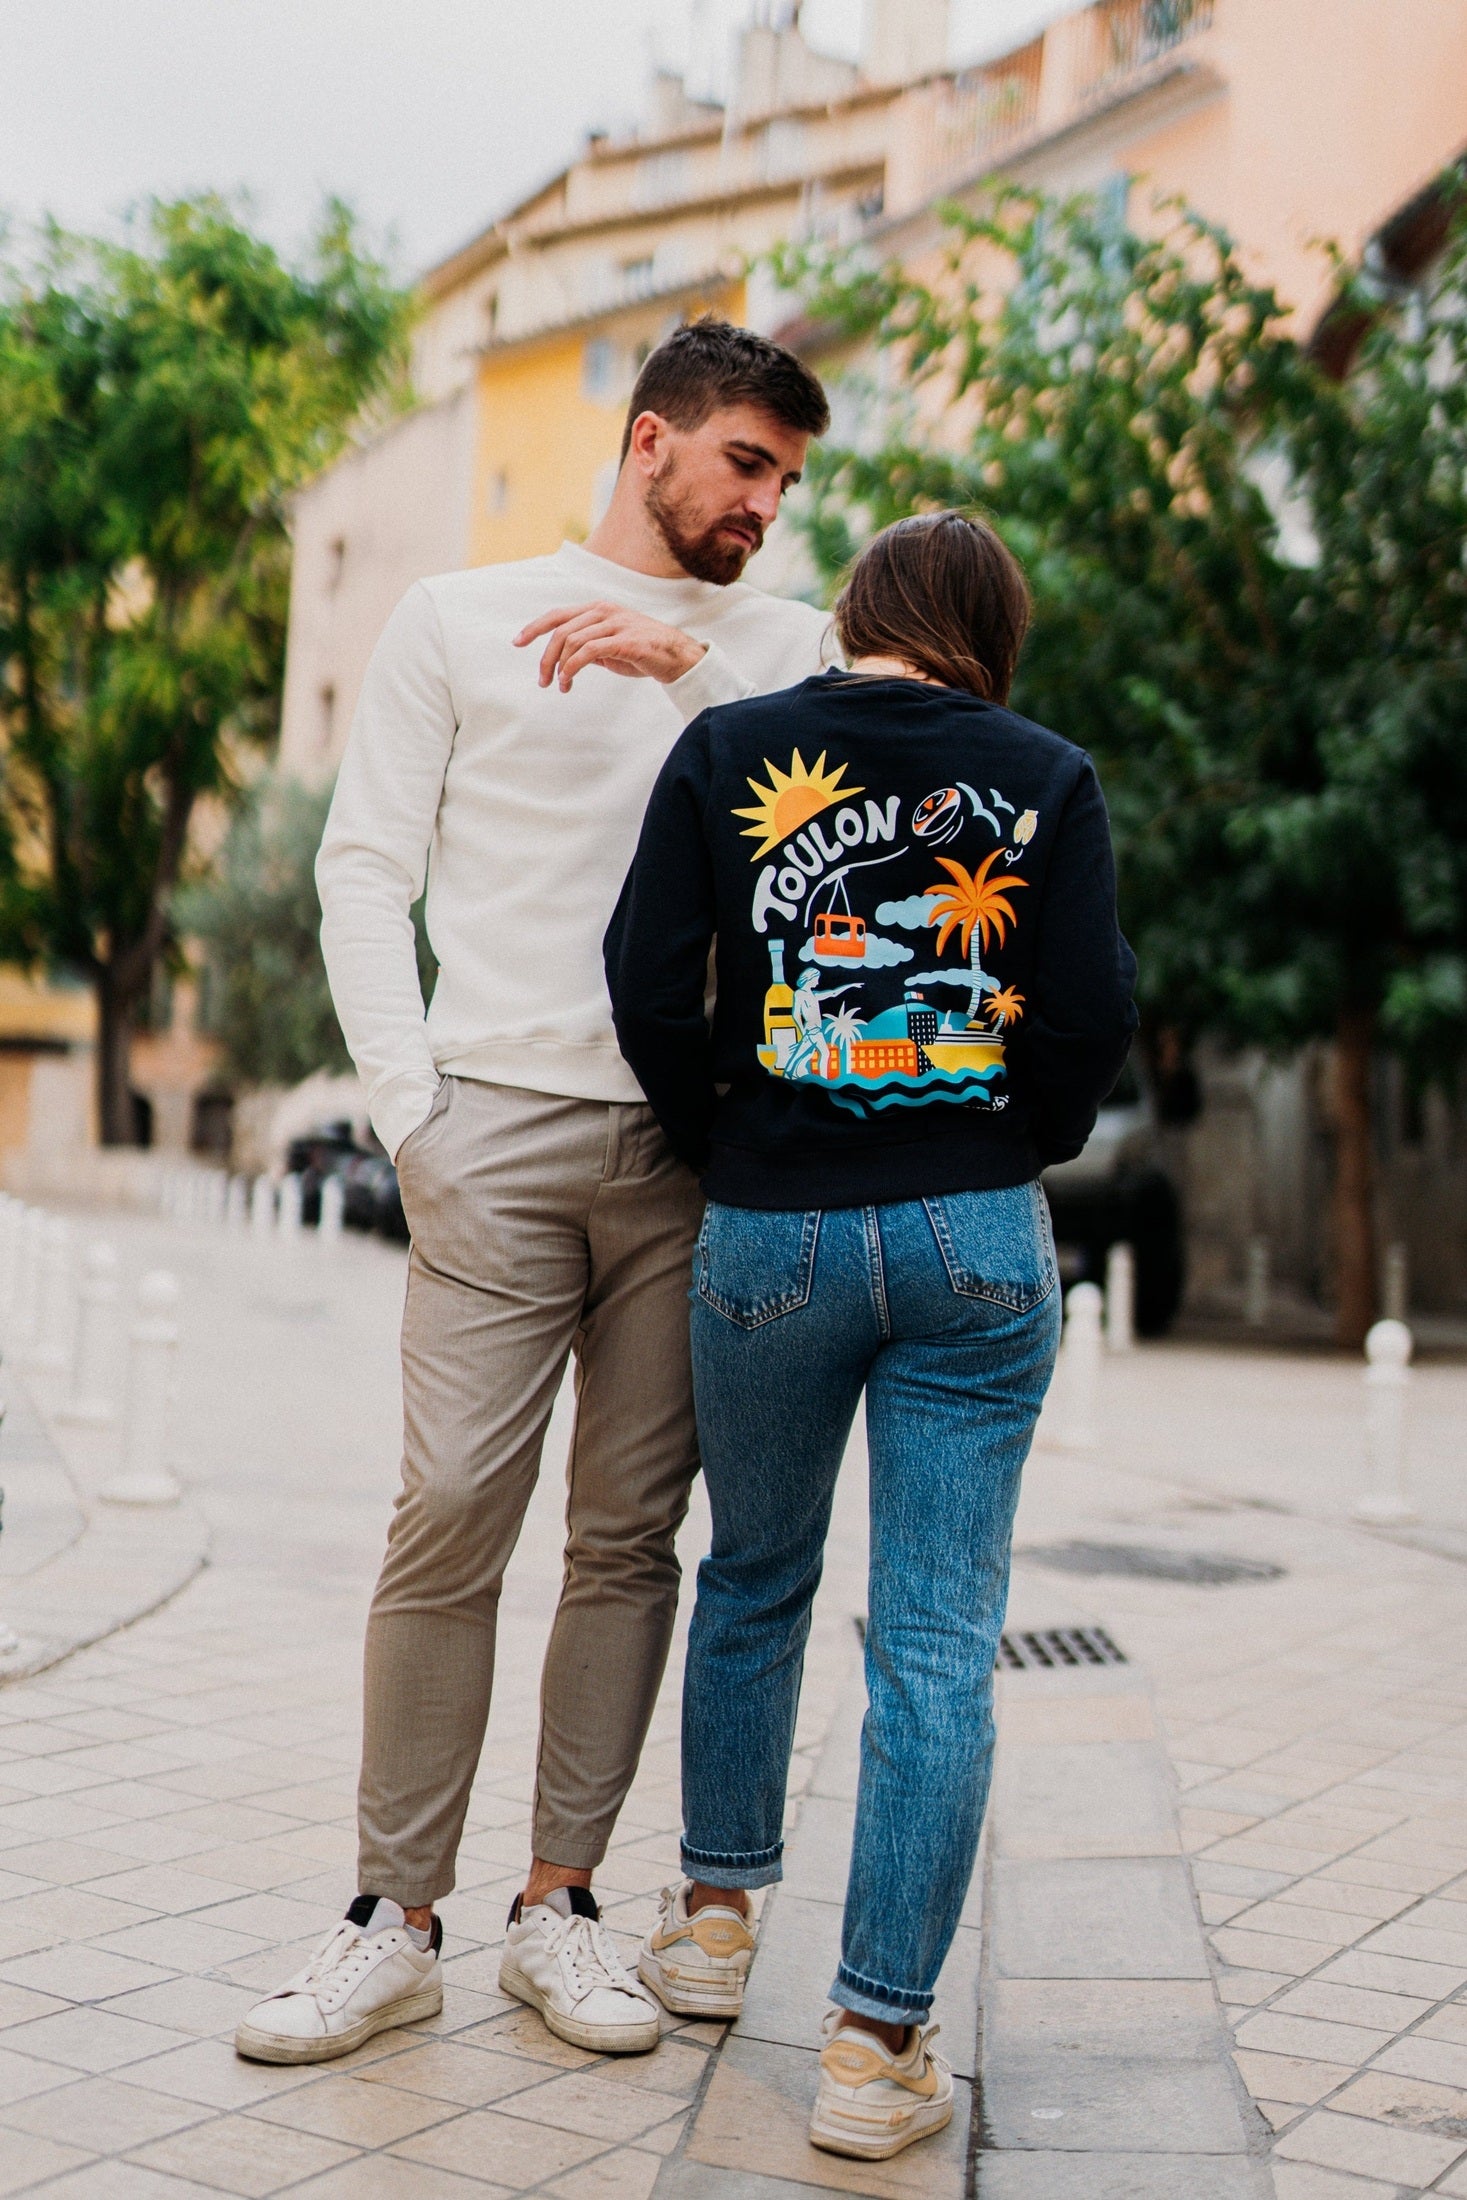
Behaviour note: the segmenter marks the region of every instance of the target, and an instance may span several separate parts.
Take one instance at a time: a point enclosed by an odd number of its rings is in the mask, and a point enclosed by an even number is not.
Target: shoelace
[[[577,1997],[601,1985],[642,1998],[639,1989],[633,1983],[600,1922],[576,1914],[550,1929],[547,1935],[548,1952],[564,1964],[572,1989]]]
[[[331,1930],[312,1951],[305,1967],[285,1991],[313,1993],[331,1989],[345,1982],[343,1975],[364,1967],[368,1953],[364,1937],[356,1926],[346,1920]]]

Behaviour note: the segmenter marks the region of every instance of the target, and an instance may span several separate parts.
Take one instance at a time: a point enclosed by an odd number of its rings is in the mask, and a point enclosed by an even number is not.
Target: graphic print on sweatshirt
[[[768,1074],[822,1090],[836,1105],[860,1115],[938,1102],[1005,1108],[1005,1033],[1023,1017],[1024,998],[984,964],[1019,920],[1014,894],[1028,884],[1014,867],[1035,833],[1039,814],[960,781],[917,798],[845,783],[848,765],[827,766],[827,750],[808,768],[797,748],[786,771],[765,760],[766,782],[748,777],[758,805],[734,810],[761,866],[754,884],[750,920],[771,958],[758,1059]]]

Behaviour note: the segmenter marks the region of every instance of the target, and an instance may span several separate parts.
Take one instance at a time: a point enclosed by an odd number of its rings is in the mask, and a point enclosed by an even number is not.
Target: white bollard
[[[1378,1524],[1396,1524],[1414,1521],[1419,1517],[1409,1498],[1407,1486],[1407,1411],[1414,1340],[1406,1323],[1390,1319],[1377,1322],[1366,1335],[1366,1420],[1370,1483],[1353,1508],[1355,1518]]]
[[[1134,1309],[1135,1305],[1135,1259],[1132,1245],[1122,1242],[1111,1245],[1107,1258],[1104,1307],[1106,1344],[1112,1353],[1131,1352],[1135,1343]]]
[[[0,1195],[0,1337],[8,1338],[15,1301],[20,1254],[20,1235],[23,1223],[24,1209],[21,1202],[7,1195]]]
[[[72,1423],[97,1426],[111,1424],[116,1414],[109,1387],[112,1370],[113,1331],[118,1295],[118,1257],[112,1245],[97,1239],[87,1246],[82,1258],[82,1272],[77,1294],[78,1309],[69,1396],[58,1417]]]
[[[164,1270],[146,1274],[139,1288],[139,1316],[131,1331],[122,1475],[100,1492],[110,1503],[157,1507],[177,1502],[183,1492],[167,1463],[166,1454],[175,1389],[175,1365],[179,1335],[176,1314],[180,1291],[176,1278]]]
[[[225,1209],[225,1223],[230,1228],[245,1228],[249,1219],[249,1204],[250,1190],[249,1181],[244,1175],[235,1175],[228,1179]]]
[[[275,1188],[268,1174],[254,1178],[250,1196],[250,1221],[252,1233],[257,1236],[264,1236],[273,1233],[275,1221]]]
[[[51,1215],[44,1219],[37,1316],[33,1333],[34,1340],[27,1357],[32,1367],[61,1372],[70,1365],[73,1318],[72,1293],[72,1226],[63,1217]]]
[[[298,1238],[302,1225],[302,1188],[300,1175],[290,1172],[283,1179],[279,1188],[279,1200],[277,1226],[280,1236],[289,1239]]]
[[[323,1181],[320,1196],[319,1239],[322,1246],[335,1246],[340,1242],[343,1229],[344,1203],[344,1187],[340,1174],[332,1174]]]
[[[1270,1297],[1270,1265],[1268,1240],[1256,1236],[1248,1243],[1244,1287],[1244,1322],[1250,1328],[1265,1328],[1268,1322]]]
[[[1409,1317],[1409,1272],[1407,1246],[1396,1240],[1387,1246],[1384,1257],[1382,1279],[1382,1314],[1385,1319],[1405,1324]]]
[[[46,1216],[42,1209],[28,1207],[23,1210],[19,1230],[16,1287],[8,1342],[13,1357],[23,1357],[36,1340],[42,1268],[42,1255]]]
[[[1061,1364],[1063,1391],[1063,1415],[1061,1441],[1068,1450],[1092,1450],[1097,1442],[1097,1396],[1101,1361],[1103,1300],[1100,1288],[1090,1281],[1074,1284],[1066,1299]]]

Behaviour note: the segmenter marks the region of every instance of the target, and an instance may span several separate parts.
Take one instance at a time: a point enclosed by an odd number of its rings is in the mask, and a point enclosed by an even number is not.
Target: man
[[[617,1048],[600,949],[658,769],[683,726],[708,705],[789,686],[820,668],[825,616],[739,583],[829,413],[819,383],[789,352],[724,322],[681,328],[648,357],[632,394],[613,502],[584,547],[419,583],[395,611],[370,663],[317,866],[332,994],[383,1144],[396,1161],[413,1242],[402,1336],[405,1436],[403,1479],[367,1632],[358,1897],[299,1977],[250,2012],[236,2035],[241,2053],[273,2062],[324,2061],[441,2007],[440,1922],[489,1713],[498,1591],[536,1477],[546,1424],[571,1350],[578,1364],[565,1575],[544,1669],[530,1875],[512,1911],[501,1980],[564,2038],[599,2052],[638,2052],[657,2042],[657,2005],[617,1959],[589,1888],[636,1767],[665,1662],[680,1576],[673,1545],[696,1465],[685,1303],[701,1200],[694,1176],[673,1158]],[[427,923],[440,974],[425,1018],[409,912],[427,874]]]

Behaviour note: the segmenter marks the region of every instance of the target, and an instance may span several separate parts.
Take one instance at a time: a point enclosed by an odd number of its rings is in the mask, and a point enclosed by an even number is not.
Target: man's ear
[[[656,473],[664,457],[668,432],[668,423],[651,410],[639,413],[632,425],[628,456],[642,474],[649,478]]]

